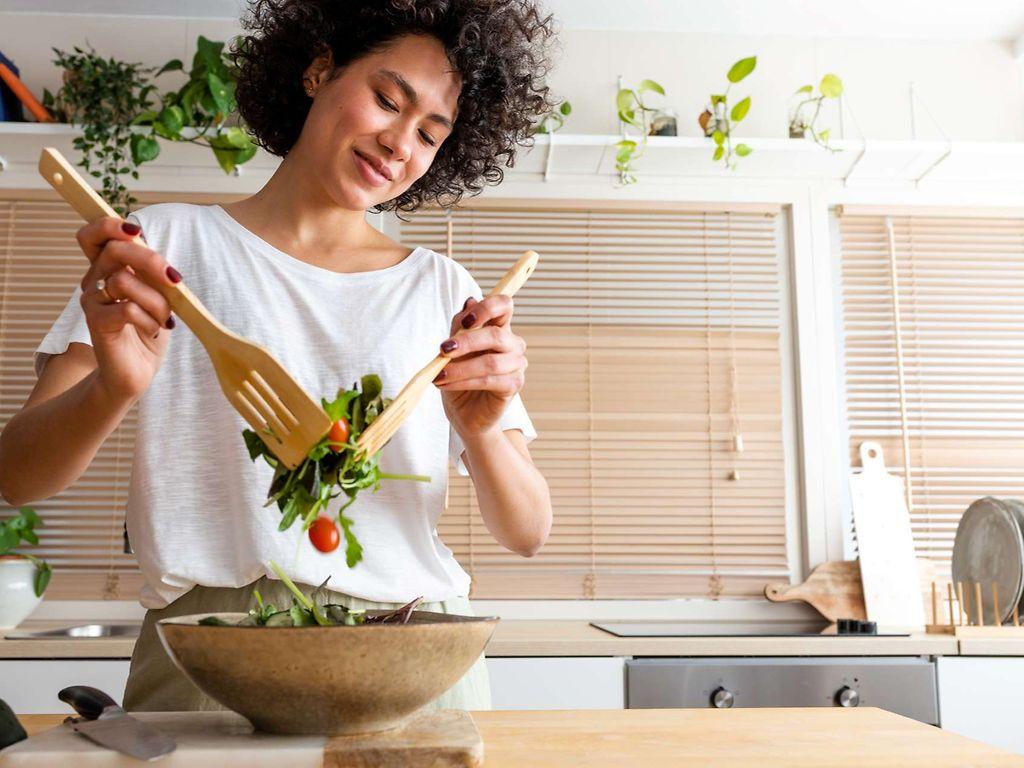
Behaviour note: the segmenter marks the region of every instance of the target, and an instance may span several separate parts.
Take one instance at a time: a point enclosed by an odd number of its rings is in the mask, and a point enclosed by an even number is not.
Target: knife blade
[[[72,686],[59,691],[58,698],[72,706],[81,717],[67,717],[63,724],[99,745],[145,761],[155,760],[173,751],[177,745],[172,737],[153,727],[142,722],[128,714],[105,693],[91,686]]]

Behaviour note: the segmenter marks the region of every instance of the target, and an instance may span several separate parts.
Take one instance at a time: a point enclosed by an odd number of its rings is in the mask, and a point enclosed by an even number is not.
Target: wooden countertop
[[[591,766],[626,767],[741,765],[812,767],[857,765],[861,768],[900,766],[936,768],[971,765],[1000,766],[1024,766],[1024,758],[888,712],[872,708],[742,709],[718,710],[625,710],[473,712],[473,717],[484,740],[487,768],[586,768]],[[20,718],[29,735],[59,724],[65,715],[24,715]]]
[[[620,638],[591,626],[584,620],[562,621],[540,620],[505,620],[500,623],[486,651],[489,657],[632,656],[808,656],[869,655],[876,656],[957,655],[959,642],[953,636],[916,634],[908,637],[734,637]],[[61,640],[0,640],[0,659],[130,658],[135,642],[131,638],[80,638]],[[70,625],[74,622],[36,622],[28,621],[17,631],[30,631]],[[1024,641],[1008,641],[1016,644],[1016,655],[1024,655]]]

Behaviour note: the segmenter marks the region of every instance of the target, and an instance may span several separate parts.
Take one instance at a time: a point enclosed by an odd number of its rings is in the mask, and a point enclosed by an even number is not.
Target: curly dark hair
[[[552,16],[542,16],[532,0],[252,0],[243,23],[248,33],[236,41],[232,51],[238,70],[237,97],[239,112],[258,144],[274,155],[285,156],[297,141],[311,104],[301,82],[304,71],[318,55],[330,50],[337,67],[380,50],[404,34],[429,34],[440,40],[463,83],[454,128],[437,153],[428,171],[400,196],[375,206],[375,210],[414,211],[425,204],[454,205],[467,193],[474,195],[503,179],[502,166],[513,167],[517,146],[530,146],[533,123],[552,107],[546,80],[551,64],[548,44],[554,34]]]

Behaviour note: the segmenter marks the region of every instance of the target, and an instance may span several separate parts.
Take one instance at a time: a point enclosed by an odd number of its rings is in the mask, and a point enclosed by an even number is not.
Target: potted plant
[[[131,124],[136,115],[150,106],[149,96],[156,87],[148,83],[149,70],[136,63],[127,63],[112,58],[104,59],[92,49],[86,50],[75,47],[71,53],[56,49],[54,63],[64,70],[62,85],[56,96],[44,89],[43,105],[59,120],[76,123],[82,127],[82,135],[73,139],[73,146],[83,155],[79,165],[91,176],[101,180],[103,196],[119,214],[126,216],[135,200],[124,184],[124,176],[139,177],[130,144],[133,134]]]
[[[150,133],[133,135],[132,146],[133,154],[140,163],[155,159],[160,151],[157,137],[175,141],[184,141],[209,147],[225,173],[230,173],[254,156],[257,148],[246,131],[239,125],[230,123],[238,106],[235,99],[236,81],[234,68],[223,42],[209,40],[200,35],[187,82],[176,91],[164,94],[160,110],[146,110],[134,118],[133,125],[149,126]],[[157,71],[156,76],[173,71],[183,71],[183,62],[174,58]]]
[[[172,60],[156,71],[134,63],[102,58],[92,49],[73,48],[73,54],[56,49],[54,63],[64,70],[63,83],[56,96],[45,90],[43,102],[56,119],[80,124],[84,133],[72,143],[83,154],[79,165],[90,175],[102,181],[102,195],[122,216],[128,213],[136,201],[123,182],[127,176],[138,180],[138,167],[160,156],[159,138],[209,146],[222,169],[228,174],[255,155],[257,149],[243,127],[232,123],[236,107],[234,71],[222,43],[199,37],[188,81],[179,90],[164,94],[156,105],[150,100],[156,90],[149,77],[184,69],[181,60]]]
[[[644,78],[636,89],[623,88],[618,91],[616,98],[617,114],[623,128],[622,138],[616,144],[616,169],[619,174],[620,181],[624,186],[636,182],[634,163],[642,156],[647,144],[647,139],[651,132],[652,119],[659,112],[657,108],[645,102],[644,93],[655,93],[665,96],[663,86],[652,80]],[[639,142],[628,137],[625,132],[626,125],[638,130],[641,138]]]
[[[50,580],[51,568],[45,561],[32,555],[14,550],[23,541],[35,546],[39,541],[34,528],[43,524],[36,512],[32,508],[22,507],[16,516],[0,523],[0,629],[9,629],[18,625],[37,607]]]
[[[816,143],[832,152],[842,151],[829,145],[830,129],[817,130],[816,125],[823,103],[827,99],[839,98],[843,91],[842,80],[832,73],[824,75],[819,85],[819,92],[816,96],[812,85],[804,85],[794,93],[794,97],[805,96],[795,106],[791,112],[789,126],[789,134],[791,138],[803,138],[809,135]],[[807,114],[813,107],[813,111],[808,119]]]
[[[729,93],[732,86],[747,77],[756,68],[756,56],[737,61],[730,69],[727,76],[729,83],[724,93],[711,95],[709,104],[697,119],[705,135],[713,139],[715,146],[712,159],[716,162],[722,159],[728,168],[735,170],[736,164],[732,156],[745,157],[753,151],[747,144],[739,143],[734,147],[732,141],[732,130],[738,122],[742,121],[749,112],[751,101],[749,96],[729,107]]]

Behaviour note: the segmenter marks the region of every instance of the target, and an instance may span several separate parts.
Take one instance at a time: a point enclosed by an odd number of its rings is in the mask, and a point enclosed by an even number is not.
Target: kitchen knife
[[[91,686],[72,686],[59,691],[58,698],[72,706],[82,718],[67,717],[64,724],[103,747],[111,749],[141,760],[152,761],[174,750],[177,744],[171,737],[129,715],[106,694]]]

